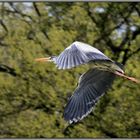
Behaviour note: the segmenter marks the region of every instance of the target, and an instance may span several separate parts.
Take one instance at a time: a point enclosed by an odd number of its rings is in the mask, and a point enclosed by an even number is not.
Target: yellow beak
[[[47,62],[51,60],[49,56],[48,58],[36,58],[35,61],[40,62]]]

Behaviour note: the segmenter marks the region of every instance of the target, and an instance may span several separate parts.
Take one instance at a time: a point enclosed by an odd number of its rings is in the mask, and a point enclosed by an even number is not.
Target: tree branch
[[[6,32],[7,34],[8,32],[8,30],[2,19],[0,19],[0,23],[3,28]]]
[[[137,28],[135,31],[133,31],[131,40],[134,40],[137,36],[138,35],[140,34],[140,27],[138,25]]]
[[[98,23],[92,14],[92,11],[91,13],[89,3],[85,3],[87,8],[86,9],[88,15],[95,24],[98,25]]]
[[[127,28],[126,33],[124,38],[122,40],[119,46],[117,47],[121,48],[127,44],[129,41],[130,43],[130,38],[129,37],[130,31],[128,27]]]
[[[3,64],[0,64],[0,72],[8,73],[9,74],[13,76],[17,76],[17,72],[16,74],[15,69],[12,68]]]
[[[138,48],[138,49],[134,51],[127,56],[127,58],[129,58],[133,55],[139,52],[140,52],[140,48]]]
[[[9,4],[10,6],[13,10],[7,9],[5,9],[5,11],[11,13],[18,14],[24,17],[28,17],[30,20],[34,21],[32,17],[33,16],[28,15],[23,13],[17,9],[16,8],[13,3],[10,2]]]
[[[36,2],[33,2],[33,5],[36,12],[39,17],[41,17],[41,14],[37,6]]]

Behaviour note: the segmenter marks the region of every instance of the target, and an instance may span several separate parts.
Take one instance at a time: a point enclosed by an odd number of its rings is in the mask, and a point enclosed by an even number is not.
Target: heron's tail
[[[136,79],[136,78],[125,75],[116,71],[115,74],[119,76],[132,81],[136,83],[140,83],[140,80]]]

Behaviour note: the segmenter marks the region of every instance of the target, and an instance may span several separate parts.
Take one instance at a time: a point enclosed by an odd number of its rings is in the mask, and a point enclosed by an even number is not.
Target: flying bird
[[[70,123],[74,123],[77,122],[87,116],[92,110],[95,105],[99,99],[107,90],[111,85],[115,77],[118,76],[125,78],[132,81],[136,83],[140,82],[136,79],[132,77],[127,76],[124,74],[123,65],[108,58],[107,56],[97,49],[85,43],[77,41],[75,41],[69,46],[58,56],[53,56],[45,58],[37,58],[36,61],[43,62],[47,62],[47,61],[55,63],[58,69],[63,69],[63,70],[72,68],[86,63],[92,66],[89,70],[80,76],[78,83],[78,85],[73,94],[69,99],[67,104],[65,107],[63,117],[64,115],[64,119]]]

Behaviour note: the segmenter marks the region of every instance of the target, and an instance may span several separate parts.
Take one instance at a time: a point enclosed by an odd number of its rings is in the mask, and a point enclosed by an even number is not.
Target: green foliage
[[[54,64],[48,63],[36,63],[34,58],[57,55],[73,42],[76,40],[91,44],[102,51],[111,58],[124,64],[126,73],[139,79],[140,63],[139,59],[140,57],[139,49],[140,41],[140,26],[139,12],[140,4],[138,3],[115,3],[105,2],[107,3],[79,2],[56,3],[48,2],[39,2],[37,3],[30,3],[26,4],[22,3],[0,3],[1,16],[0,31],[0,64],[6,65],[15,70],[16,76],[13,75],[9,72],[4,72],[0,71],[0,138],[19,138],[23,137],[30,138],[70,138],[104,138],[117,137],[138,138],[140,135],[139,131],[140,129],[140,114],[139,110],[140,104],[140,95],[139,93],[140,85],[120,78],[117,78],[112,87],[100,100],[92,113],[83,120],[77,124],[68,126],[67,122],[64,121],[63,116],[64,107],[69,97],[75,89],[77,81],[80,75],[88,69],[88,66],[84,65],[70,70],[57,70]],[[134,26],[134,30],[130,29]]]

